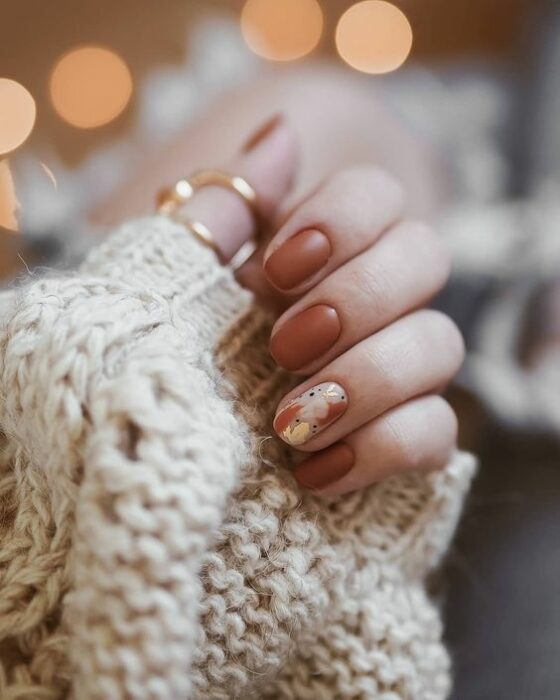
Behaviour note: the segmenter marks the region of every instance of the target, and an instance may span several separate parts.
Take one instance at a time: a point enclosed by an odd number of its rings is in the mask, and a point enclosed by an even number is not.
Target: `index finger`
[[[297,150],[295,134],[283,118],[275,118],[258,130],[243,148],[224,168],[224,172],[244,178],[256,192],[259,213],[266,220],[272,216],[289,190],[294,177],[297,160]],[[244,243],[256,234],[257,221],[252,210],[239,194],[223,186],[210,185],[200,189],[181,207],[180,214],[201,223],[210,231],[224,262],[229,261]]]

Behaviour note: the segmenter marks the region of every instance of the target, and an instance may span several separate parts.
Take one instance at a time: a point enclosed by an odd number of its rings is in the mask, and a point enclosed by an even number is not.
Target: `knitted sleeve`
[[[271,360],[266,350],[272,320],[199,243],[174,224],[158,217],[129,223],[110,237],[74,275],[46,277],[24,287],[0,332],[0,494],[0,698],[75,698],[79,700],[275,698],[280,699],[445,698],[449,688],[448,660],[440,640],[442,625],[422,586],[425,575],[440,559],[450,538],[473,468],[472,458],[458,453],[444,473],[398,477],[359,493],[326,502],[300,491],[290,474],[290,450],[271,431],[273,409],[292,381]]]

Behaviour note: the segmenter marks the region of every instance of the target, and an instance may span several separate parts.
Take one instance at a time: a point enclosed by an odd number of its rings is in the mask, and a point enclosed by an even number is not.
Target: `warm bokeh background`
[[[157,65],[171,64],[184,60],[187,26],[201,16],[222,11],[237,19],[244,4],[239,0],[166,0],[160,4],[152,0],[98,0],[94,2],[66,0],[39,3],[32,0],[3,0],[0,27],[0,76],[18,80],[34,95],[38,106],[38,121],[29,144],[48,138],[69,161],[74,161],[102,140],[126,131],[135,104],[119,119],[97,131],[86,132],[69,128],[53,111],[48,98],[48,77],[53,65],[64,52],[80,44],[101,44],[112,48],[126,59],[136,83],[150,69]],[[514,53],[534,4],[516,0],[395,0],[394,4],[403,9],[413,27],[414,42],[411,60],[428,61],[469,57],[497,56],[506,58]],[[323,0],[325,27],[317,53],[334,54],[334,31],[339,17],[352,3],[347,0]]]
[[[26,87],[36,101],[37,115],[31,137],[14,153],[5,154],[4,167],[0,172],[0,278],[8,279],[22,267],[20,255],[23,249],[28,265],[35,262],[36,251],[26,250],[22,236],[16,240],[5,228],[13,217],[10,205],[17,193],[17,184],[10,179],[10,164],[22,154],[39,154],[47,148],[67,167],[77,167],[89,156],[105,145],[127,135],[134,124],[138,106],[136,89],[154,69],[183,64],[189,57],[188,29],[203,17],[221,15],[229,17],[239,26],[244,4],[243,0],[166,0],[160,4],[152,0],[118,0],[37,2],[33,0],[3,1],[0,27],[0,77],[17,81]],[[393,4],[405,13],[413,32],[413,47],[406,64],[480,60],[503,61],[516,60],[536,4],[515,0],[394,0]],[[65,53],[80,46],[94,44],[109,48],[121,57],[130,71],[133,93],[123,110],[117,108],[118,116],[96,128],[78,128],[67,123],[55,109],[49,91],[49,82],[54,66]],[[320,41],[311,53],[312,57],[329,56],[341,60],[336,54],[335,37],[337,21],[354,3],[349,0],[321,0],[324,24]],[[398,41],[395,33],[389,37],[377,36],[375,42]],[[86,119],[91,116],[85,106]]]

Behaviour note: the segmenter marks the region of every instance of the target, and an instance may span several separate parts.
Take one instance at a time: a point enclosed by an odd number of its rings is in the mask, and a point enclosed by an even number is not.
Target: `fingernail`
[[[280,289],[286,291],[296,287],[315,274],[325,266],[332,252],[329,240],[323,233],[317,230],[305,230],[291,237],[278,248],[266,261],[264,265],[265,272],[270,282]]]
[[[271,355],[280,366],[290,371],[294,371],[303,367],[324,354],[332,347],[339,337],[341,330],[340,320],[335,309],[327,305],[317,305],[309,308],[284,322],[271,338],[269,347]]]
[[[348,406],[348,400],[346,392],[339,384],[332,382],[325,382],[315,386],[298,396],[277,412],[274,422],[274,429],[281,438],[290,445],[298,446],[306,443],[333,423],[345,412]]]
[[[293,473],[299,484],[306,488],[314,490],[321,489],[336,483],[352,469],[355,461],[355,456],[351,447],[344,443],[338,443],[313,455],[296,466]]]
[[[268,137],[280,124],[284,119],[282,114],[277,114],[268,120],[254,132],[244,144],[241,149],[241,152],[245,153],[254,149]]]

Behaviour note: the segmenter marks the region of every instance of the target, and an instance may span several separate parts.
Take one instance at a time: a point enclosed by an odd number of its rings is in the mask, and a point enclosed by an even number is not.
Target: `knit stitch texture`
[[[272,319],[198,241],[170,221],[157,217],[126,224],[106,241],[73,275],[44,277],[25,285],[0,332],[0,609],[0,699],[5,700],[125,700],[229,700],[237,698],[283,700],[444,700],[450,689],[449,659],[441,641],[441,621],[423,586],[427,573],[440,561],[453,532],[474,467],[473,458],[457,452],[444,472],[430,474],[407,473],[352,495],[325,501],[301,490],[290,473],[292,455],[286,445],[272,435],[271,421],[277,402],[294,382],[272,362],[266,350]]]

